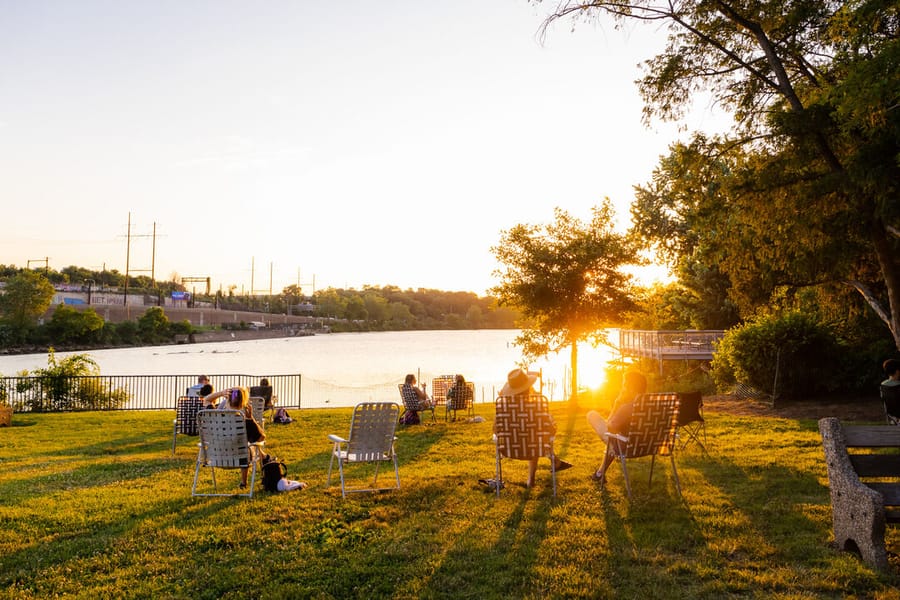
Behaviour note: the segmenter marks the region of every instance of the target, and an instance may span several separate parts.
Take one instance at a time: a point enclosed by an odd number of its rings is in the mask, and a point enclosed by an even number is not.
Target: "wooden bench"
[[[888,564],[884,540],[886,525],[900,523],[900,427],[888,425],[872,426],[843,426],[837,418],[830,417],[819,420],[819,428],[822,438],[830,489],[835,543],[839,548],[858,552],[865,562],[876,569],[885,570]]]

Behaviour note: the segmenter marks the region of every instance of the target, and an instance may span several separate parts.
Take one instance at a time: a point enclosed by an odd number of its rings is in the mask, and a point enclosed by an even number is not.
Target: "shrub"
[[[57,411],[108,408],[118,408],[124,405],[128,399],[127,391],[120,388],[112,388],[109,383],[102,381],[97,363],[87,354],[73,354],[61,360],[57,360],[54,349],[50,348],[48,354],[48,367],[35,371],[28,380],[20,379],[16,389],[21,393],[31,390],[36,391],[29,400],[32,412]],[[19,376],[28,376],[28,372],[22,372]]]
[[[767,315],[727,331],[717,347],[712,364],[712,377],[721,391],[738,382],[747,384],[774,397],[794,398],[804,395],[819,395],[833,392],[841,388],[847,378],[841,363],[842,348],[831,330],[804,314],[794,312],[775,316]]]

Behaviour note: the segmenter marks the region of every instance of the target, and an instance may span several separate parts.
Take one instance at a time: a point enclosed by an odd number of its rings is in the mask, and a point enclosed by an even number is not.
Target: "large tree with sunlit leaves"
[[[730,296],[749,316],[772,297],[797,289],[838,290],[842,285],[855,290],[887,327],[900,349],[900,4],[894,0],[559,0],[544,26],[566,16],[588,20],[610,15],[619,27],[644,22],[668,40],[664,49],[644,63],[644,75],[638,82],[647,119],[679,120],[702,92],[735,117],[731,132],[711,139],[696,135],[690,144],[677,146],[639,195],[635,216],[638,232],[653,244],[675,254],[680,266],[699,260],[731,281]]]
[[[554,222],[544,225],[521,224],[502,232],[500,243],[491,249],[501,266],[495,273],[501,282],[491,290],[500,303],[518,308],[523,315],[522,332],[516,340],[526,357],[535,358],[569,347],[571,352],[572,376],[572,399],[577,395],[577,370],[578,342],[589,340],[594,343],[605,342],[605,328],[619,324],[623,314],[633,308],[633,280],[626,267],[641,263],[636,247],[626,236],[615,231],[614,212],[606,199],[601,205],[593,208],[590,222],[585,223],[557,207]]]

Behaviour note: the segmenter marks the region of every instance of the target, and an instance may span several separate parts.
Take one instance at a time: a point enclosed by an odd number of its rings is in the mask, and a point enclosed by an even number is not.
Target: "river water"
[[[490,402],[502,386],[508,371],[522,363],[521,350],[514,345],[517,330],[453,330],[323,334],[315,336],[101,350],[87,352],[99,365],[103,375],[149,375],[242,374],[259,375],[302,374],[303,407],[351,406],[363,401],[398,401],[397,386],[407,373],[413,373],[430,388],[431,378],[445,374],[461,373],[476,385],[476,402]],[[543,372],[543,392],[553,401],[568,397],[568,351],[530,364],[529,369]],[[582,346],[579,353],[579,378],[582,385],[595,386],[601,384],[605,365],[612,357],[611,349]],[[46,354],[0,356],[0,375],[12,376],[24,369],[32,370],[46,366]]]

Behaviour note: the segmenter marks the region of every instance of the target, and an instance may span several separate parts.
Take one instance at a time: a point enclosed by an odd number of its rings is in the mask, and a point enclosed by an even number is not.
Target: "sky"
[[[519,0],[345,2],[193,0],[150,2],[107,0],[0,2],[0,205],[3,211],[0,264],[127,270],[163,280],[210,277],[213,289],[263,293],[299,283],[308,295],[314,289],[393,285],[483,294],[498,282],[492,249],[513,225],[551,223],[555,206],[587,221],[591,207],[610,197],[625,228],[634,185],[646,183],[670,143],[686,136],[675,123],[642,125],[638,65],[664,46],[664,33],[656,27],[558,22],[541,41],[537,32],[550,6]],[[717,128],[723,117],[701,105],[684,124],[695,130]]]

